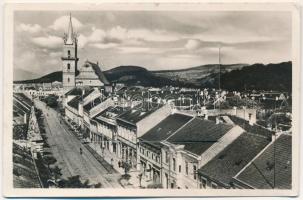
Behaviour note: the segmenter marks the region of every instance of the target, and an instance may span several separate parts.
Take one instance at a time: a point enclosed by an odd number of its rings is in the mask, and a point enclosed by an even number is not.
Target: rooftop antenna
[[[219,47],[217,48],[219,48],[218,55],[219,67],[218,65],[219,69],[219,70],[218,85],[219,83],[218,90],[219,88],[218,95],[218,100],[217,100],[219,104],[219,110],[221,110],[220,103],[221,93],[220,95],[221,87],[221,45],[219,42]]]

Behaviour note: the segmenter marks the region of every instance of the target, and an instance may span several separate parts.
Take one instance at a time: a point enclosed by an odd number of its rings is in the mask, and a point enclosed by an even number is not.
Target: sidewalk
[[[101,164],[105,167],[109,174],[110,173],[120,173],[121,175],[125,174],[124,169],[118,165],[120,158],[118,158],[116,154],[113,153],[106,149],[102,150],[100,144],[90,142],[85,144],[84,145]],[[124,185],[125,188],[140,188],[139,177],[140,172],[135,169],[131,169],[128,174],[130,175],[130,178],[127,185]],[[70,130],[71,133],[81,141],[83,141],[84,140],[72,130]],[[69,123],[64,119],[62,119],[63,123],[69,128],[72,125]]]
[[[88,145],[102,157],[106,162],[110,163],[113,168],[122,175],[125,174],[124,169],[121,167],[119,167],[118,163],[121,159],[117,157],[117,155],[113,153],[106,149],[102,150],[100,144],[94,143],[90,143],[86,144]],[[128,174],[131,176],[128,182],[129,183],[127,187],[134,188],[138,188],[140,187],[139,180],[139,176],[140,172],[135,169],[131,169]]]

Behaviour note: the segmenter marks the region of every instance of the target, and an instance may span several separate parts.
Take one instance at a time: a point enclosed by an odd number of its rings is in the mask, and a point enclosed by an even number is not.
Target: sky
[[[122,65],[132,65],[141,66],[151,70],[183,69],[201,65],[218,63],[218,57],[219,46],[221,46],[221,64],[243,63],[247,64],[260,63],[277,63],[291,60],[291,13],[287,12],[267,11],[168,11],[71,11],[74,30],[78,34],[79,48],[78,54],[80,67],[87,60],[101,64],[101,70],[107,70]],[[14,17],[14,79],[18,80],[38,77],[62,69],[61,59],[64,33],[68,31],[69,11],[16,11]]]

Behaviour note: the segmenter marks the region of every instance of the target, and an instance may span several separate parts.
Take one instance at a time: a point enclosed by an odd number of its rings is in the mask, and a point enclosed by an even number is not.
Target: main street
[[[95,158],[83,145],[68,129],[64,123],[60,123],[60,119],[57,112],[51,108],[47,108],[45,104],[41,101],[35,100],[35,104],[37,108],[41,109],[44,114],[46,123],[46,131],[48,139],[48,142],[54,155],[57,160],[57,164],[62,170],[63,177],[66,178],[72,176],[80,175],[80,178],[82,181],[89,180],[89,183],[95,183],[93,184],[101,183],[102,187],[111,188],[118,188],[123,187],[119,184],[118,179],[120,178],[120,174],[117,173],[113,174],[109,174],[102,164],[95,159]],[[83,151],[83,155],[80,154],[80,147]]]

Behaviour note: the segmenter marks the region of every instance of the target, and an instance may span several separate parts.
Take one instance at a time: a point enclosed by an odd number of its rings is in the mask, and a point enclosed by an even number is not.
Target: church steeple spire
[[[69,24],[67,36],[66,40],[66,44],[73,44],[74,40],[74,34],[73,30],[72,21],[71,13],[70,12],[69,20]]]

